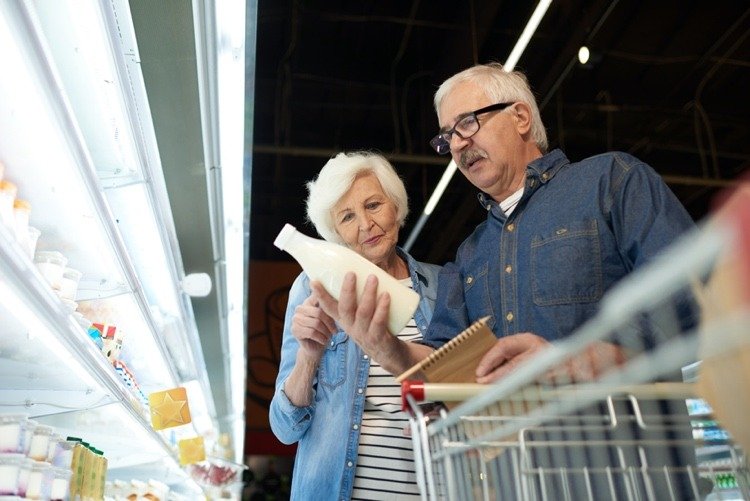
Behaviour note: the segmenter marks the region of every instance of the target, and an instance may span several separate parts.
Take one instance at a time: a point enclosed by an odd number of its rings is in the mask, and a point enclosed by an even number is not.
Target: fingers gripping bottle
[[[391,299],[388,320],[388,330],[393,334],[399,333],[412,317],[419,303],[419,295],[409,288],[399,283],[397,279],[355,252],[341,245],[310,237],[301,233],[292,225],[286,224],[274,241],[274,245],[292,255],[298,262],[311,279],[321,282],[326,291],[338,300],[342,283],[346,273],[351,271],[356,274],[357,297],[361,298],[368,275],[375,275],[378,280],[377,294],[388,292]]]

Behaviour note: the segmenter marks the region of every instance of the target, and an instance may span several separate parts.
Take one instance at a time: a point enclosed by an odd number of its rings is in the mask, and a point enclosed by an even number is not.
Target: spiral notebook
[[[396,381],[401,382],[421,372],[425,381],[431,382],[462,383],[472,383],[476,381],[475,373],[477,365],[483,356],[495,343],[497,339],[487,325],[489,317],[485,317],[478,320],[447,343],[397,377]]]

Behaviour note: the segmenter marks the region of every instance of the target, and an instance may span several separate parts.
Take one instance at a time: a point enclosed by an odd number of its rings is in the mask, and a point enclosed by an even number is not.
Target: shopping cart
[[[494,385],[424,383],[409,381],[403,383],[404,406],[409,410],[418,481],[423,499],[620,500],[750,499],[750,477],[744,448],[749,450],[750,380],[750,190],[745,185],[719,213],[648,266],[630,275],[604,297],[599,314],[564,341],[555,344]],[[614,345],[626,354],[626,359],[603,369],[595,364],[598,352]],[[421,401],[460,402],[426,415]]]

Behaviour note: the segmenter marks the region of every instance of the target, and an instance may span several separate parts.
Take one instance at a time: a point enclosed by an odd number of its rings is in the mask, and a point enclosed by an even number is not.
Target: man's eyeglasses
[[[514,104],[514,102],[506,102],[504,103],[497,103],[471,112],[460,118],[452,128],[446,131],[441,131],[430,141],[430,145],[434,148],[437,153],[442,155],[450,152],[450,145],[451,137],[454,133],[463,139],[468,139],[479,131],[480,125],[477,117],[482,114],[502,110]]]

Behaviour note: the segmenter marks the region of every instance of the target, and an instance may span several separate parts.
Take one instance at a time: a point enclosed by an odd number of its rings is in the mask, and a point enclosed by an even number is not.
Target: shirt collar
[[[529,163],[527,170],[527,177],[533,177],[539,179],[540,183],[544,184],[554,177],[557,172],[564,166],[570,163],[565,154],[560,149],[556,149]]]
[[[527,178],[538,179],[540,184],[544,184],[554,177],[561,168],[570,163],[565,154],[560,149],[556,149],[533,161],[528,165],[526,170]],[[489,211],[496,207],[499,209],[499,205],[494,199],[484,192],[478,193],[478,200],[480,204],[485,210]]]
[[[422,274],[417,269],[415,260],[405,251],[401,248],[397,246],[396,249],[397,254],[405,260],[409,269],[410,276],[416,276],[419,281],[426,287],[429,286],[427,278]]]

